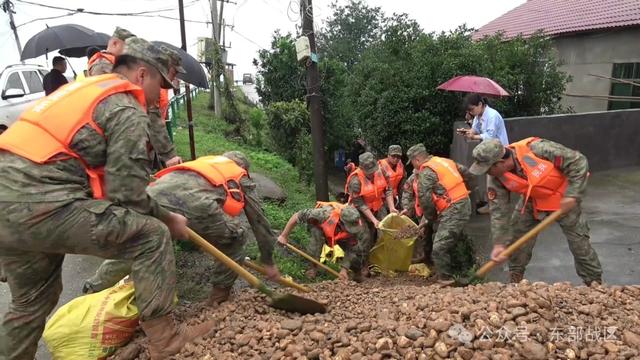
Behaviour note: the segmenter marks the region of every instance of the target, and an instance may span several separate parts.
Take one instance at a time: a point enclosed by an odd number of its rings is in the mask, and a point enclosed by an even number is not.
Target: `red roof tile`
[[[546,35],[556,35],[596,30],[615,27],[636,26],[640,25],[640,0],[530,0],[483,26],[473,35],[473,39],[479,39],[487,35],[491,35],[503,30],[506,38],[511,38],[521,34],[526,37],[531,35],[537,31],[542,29]]]

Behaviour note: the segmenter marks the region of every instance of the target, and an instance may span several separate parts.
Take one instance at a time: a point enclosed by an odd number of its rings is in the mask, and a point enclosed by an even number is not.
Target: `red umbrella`
[[[480,93],[478,94],[493,96],[510,96],[510,94],[494,81],[489,78],[469,75],[464,76],[457,76],[438,86],[437,89],[450,91],[467,92]]]

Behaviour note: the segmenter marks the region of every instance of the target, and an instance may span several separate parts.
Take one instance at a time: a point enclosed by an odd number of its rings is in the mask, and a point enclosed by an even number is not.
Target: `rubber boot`
[[[218,305],[228,300],[230,296],[231,291],[231,287],[214,287],[211,292],[207,301],[207,305],[213,306]]]
[[[602,279],[596,279],[594,280],[584,281],[584,282],[587,287],[591,287],[594,284],[601,285],[602,283]]]
[[[514,272],[510,272],[510,282],[516,284],[521,282],[524,278],[524,274],[522,273]]]
[[[178,353],[183,348],[185,344],[203,336],[213,329],[214,321],[210,320],[198,325],[192,326],[186,326],[184,325],[176,326],[171,316],[168,315],[154,319],[145,321],[140,323],[141,326],[148,338],[148,351],[152,360],[166,359],[170,356]]]

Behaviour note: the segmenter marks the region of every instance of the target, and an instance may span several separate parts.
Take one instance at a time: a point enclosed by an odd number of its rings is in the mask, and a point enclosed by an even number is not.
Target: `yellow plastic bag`
[[[97,293],[79,297],[59,308],[47,323],[43,335],[46,344],[54,360],[68,360],[105,359],[117,349],[129,342],[138,325],[139,313],[134,301],[134,284],[130,282],[107,289]]]
[[[369,256],[369,262],[373,265],[375,265],[386,271],[397,271],[404,272],[408,271],[413,255],[413,249],[416,236],[402,239],[395,239],[395,235],[398,231],[407,227],[414,228],[418,226],[408,217],[395,214],[388,214],[380,223],[378,231],[378,240],[375,246],[371,250]]]
[[[335,263],[340,259],[344,258],[345,254],[343,250],[340,246],[336,244],[333,248],[328,246],[329,245],[323,244],[320,260],[321,263],[325,263],[328,261]]]

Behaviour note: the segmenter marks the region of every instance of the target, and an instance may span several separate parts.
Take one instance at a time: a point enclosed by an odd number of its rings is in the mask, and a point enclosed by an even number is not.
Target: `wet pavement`
[[[588,190],[583,206],[591,231],[591,241],[598,255],[603,268],[603,280],[609,284],[640,284],[640,269],[637,264],[640,263],[640,191],[637,190],[640,183],[640,168],[634,167],[593,174],[589,181]],[[570,281],[576,285],[582,284],[581,279],[576,275],[573,259],[566,240],[559,226],[555,223],[539,235],[533,252],[533,256],[524,276],[531,281],[542,281],[550,283],[562,281]],[[476,215],[467,229],[472,233],[480,257],[486,260],[490,251],[488,215]],[[490,273],[490,279],[506,281],[507,273],[502,266]]]

